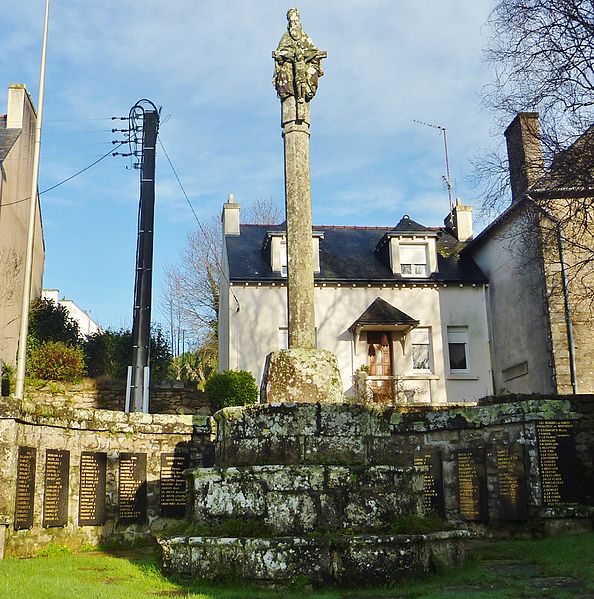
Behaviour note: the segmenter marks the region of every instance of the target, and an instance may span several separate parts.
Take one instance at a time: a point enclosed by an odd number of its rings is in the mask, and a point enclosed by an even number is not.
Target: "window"
[[[420,329],[414,329],[411,333],[413,370],[431,371],[430,332],[430,328],[422,328]]]
[[[466,372],[469,370],[468,349],[468,332],[467,327],[448,327],[447,331],[448,341],[448,350],[450,370],[452,372]]]
[[[427,258],[426,245],[418,244],[402,244],[399,246],[400,266],[400,271],[402,276],[417,277],[427,277]]]
[[[286,240],[282,239],[280,247],[280,255],[281,277],[287,277],[287,245]]]
[[[392,376],[392,368],[390,334],[389,332],[373,331],[367,331],[368,359],[369,374],[373,376]]]

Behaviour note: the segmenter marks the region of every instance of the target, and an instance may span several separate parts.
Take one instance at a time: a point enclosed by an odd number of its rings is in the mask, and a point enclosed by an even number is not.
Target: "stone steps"
[[[422,513],[422,473],[414,467],[402,468],[387,465],[377,466],[279,465],[218,468],[198,468],[189,472],[193,522],[214,527],[229,519],[248,519],[262,524],[262,528],[278,534],[298,534],[316,531],[343,531],[347,530],[371,532],[382,530],[405,515]]]
[[[176,537],[159,540],[164,572],[178,575],[211,579],[238,579],[266,583],[295,582],[319,584],[336,582],[359,586],[375,585],[398,580],[422,573],[460,565],[464,559],[464,542],[469,536],[468,531],[448,531],[422,535],[359,535],[336,537],[278,537],[272,538]]]

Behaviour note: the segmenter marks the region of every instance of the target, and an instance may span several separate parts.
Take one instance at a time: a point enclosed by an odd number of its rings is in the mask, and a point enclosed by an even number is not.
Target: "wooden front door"
[[[392,376],[393,372],[392,365],[392,351],[391,336],[390,332],[374,331],[367,331],[368,358],[369,376]]]

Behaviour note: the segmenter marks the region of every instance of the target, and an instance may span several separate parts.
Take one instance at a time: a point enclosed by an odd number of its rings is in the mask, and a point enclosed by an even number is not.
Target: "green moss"
[[[392,522],[387,526],[386,531],[389,534],[427,534],[451,529],[451,526],[443,519],[434,513],[429,513],[423,516],[416,515],[404,516]]]
[[[233,538],[237,537],[260,538],[269,538],[275,535],[269,527],[259,520],[248,518],[242,519],[232,518],[224,520],[217,524],[203,523],[194,523],[185,527],[183,531],[183,536],[220,537],[228,537]]]

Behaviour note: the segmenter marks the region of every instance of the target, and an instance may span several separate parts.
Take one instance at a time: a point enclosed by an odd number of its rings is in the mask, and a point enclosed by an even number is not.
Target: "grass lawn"
[[[359,589],[335,588],[324,590],[292,589],[264,590],[235,583],[229,585],[171,580],[162,575],[151,551],[108,553],[95,552],[70,554],[48,550],[47,555],[31,559],[8,559],[0,562],[0,598],[54,599],[125,599],[171,597],[185,597],[195,599],[301,599],[306,596],[315,599],[466,598],[537,598],[594,597],[594,534],[536,540],[476,542],[469,549],[469,560],[465,568],[440,573],[393,587]]]

